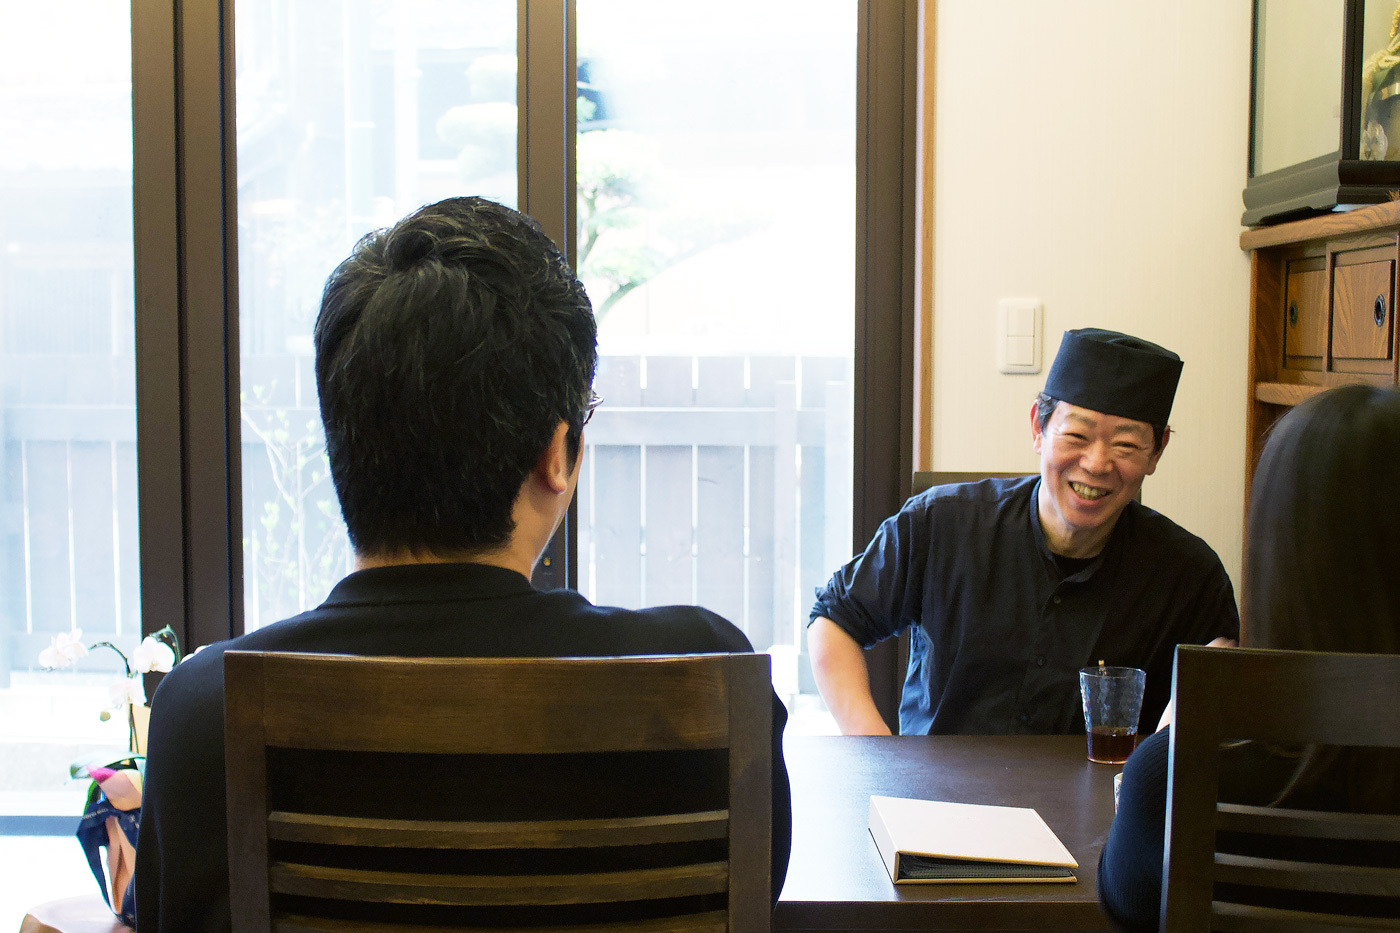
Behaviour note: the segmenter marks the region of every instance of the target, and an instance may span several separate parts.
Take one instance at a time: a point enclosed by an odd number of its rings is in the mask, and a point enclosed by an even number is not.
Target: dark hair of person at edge
[[[597,360],[596,323],[588,297],[560,251],[531,218],[483,198],[462,197],[427,205],[386,229],[367,234],[328,278],[315,328],[316,376],[331,471],[352,546],[358,554],[407,553],[467,556],[503,545],[513,532],[512,505],[526,477],[563,422],[567,425],[569,457],[577,458]]]
[[[1249,507],[1242,606],[1244,643],[1247,647],[1358,653],[1400,654],[1400,443],[1400,391],[1355,385],[1332,389],[1298,405],[1273,425],[1255,472]],[[1400,753],[1393,749],[1313,749],[1278,801],[1323,783],[1345,787],[1353,809],[1359,812],[1400,812]]]

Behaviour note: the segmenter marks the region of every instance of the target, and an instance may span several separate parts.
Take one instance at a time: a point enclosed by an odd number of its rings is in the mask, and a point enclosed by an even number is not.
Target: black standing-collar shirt
[[[839,570],[818,594],[811,618],[825,616],[866,648],[907,628],[911,631],[910,658],[900,711],[902,734],[1066,734],[1084,730],[1078,669],[1097,662],[1145,669],[1147,677],[1140,732],[1154,729],[1169,697],[1175,645],[1238,637],[1239,619],[1231,584],[1216,553],[1203,541],[1137,501],[1127,504],[1101,554],[1085,563],[1058,561],[1047,546],[1035,506],[1039,476],[934,487],[908,500],[898,513],[884,522],[865,551]]]

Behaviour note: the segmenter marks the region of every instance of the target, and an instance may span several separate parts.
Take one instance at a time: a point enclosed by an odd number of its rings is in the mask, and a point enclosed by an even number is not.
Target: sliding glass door
[[[248,631],[317,605],[350,567],[350,550],[328,472],[316,400],[311,332],[325,278],[361,235],[393,222],[422,204],[453,195],[474,194],[516,205],[516,0],[297,0],[238,0],[236,6],[237,182],[244,626]]]
[[[799,655],[813,588],[850,555],[855,263],[858,4],[853,0],[720,0],[700,6],[632,0],[578,0],[577,262],[600,322],[598,392],[605,400],[587,432],[590,446],[578,489],[579,587],[596,602],[631,607],[676,603],[703,604],[742,626],[757,649],[772,653],[775,684],[796,714],[820,704]]]
[[[323,280],[359,236],[435,198],[480,193],[527,210],[574,256],[601,318],[601,394],[568,541],[539,575],[615,605],[698,602],[727,615],[775,658],[775,679],[799,718],[812,701],[801,641],[810,592],[897,504],[908,479],[912,385],[915,0],[720,0],[704,5],[608,0],[159,0],[75,3],[13,10],[0,45],[0,527],[0,814],[74,811],[21,796],[50,793],[73,757],[124,746],[123,723],[99,718],[118,662],[96,651],[69,672],[40,671],[37,652],[61,632],[127,646],[169,623],[188,649],[267,624],[320,602],[351,561],[321,448],[309,339]]]
[[[132,206],[131,32],[128,7],[94,0],[58,5],[30,5],[8,12],[0,40],[0,236],[0,764],[0,815],[16,816],[79,811],[83,789],[68,785],[68,766],[75,757],[118,753],[127,746],[126,718],[103,713],[114,705],[107,687],[120,679],[121,662],[112,651],[96,650],[67,670],[45,671],[38,655],[57,636],[87,645],[106,640],[129,651],[141,638],[137,497]]]

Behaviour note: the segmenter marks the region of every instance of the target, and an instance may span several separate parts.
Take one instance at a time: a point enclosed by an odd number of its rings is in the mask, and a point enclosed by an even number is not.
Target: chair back
[[[934,486],[973,482],[985,479],[1008,479],[1019,478],[1030,474],[1022,472],[980,472],[934,471],[916,471],[913,475],[910,495],[916,495]]]
[[[1248,930],[1271,931],[1400,929],[1400,817],[1220,803],[1219,799],[1221,743],[1249,739],[1284,749],[1320,745],[1400,748],[1400,656],[1209,648],[1183,645],[1177,649],[1174,688],[1176,710],[1171,739],[1162,923],[1163,931]],[[1217,850],[1217,832],[1264,841],[1252,856]],[[1377,849],[1392,853],[1376,860]]]
[[[624,931],[767,931],[770,922],[771,716],[769,658],[759,653],[616,658],[417,659],[229,651],[225,656],[226,775],[232,918],[235,933],[276,930],[351,931],[511,927],[558,930],[579,926]],[[337,814],[335,805],[283,810],[289,791],[276,785],[288,779],[272,761],[287,749],[366,754],[395,778],[441,756],[533,762],[564,759],[602,764],[611,783],[629,775],[635,797],[648,800],[658,775],[627,767],[642,753],[705,753],[727,762],[717,807],[600,814],[574,786],[540,794],[535,818],[443,819],[441,813],[403,814],[400,800],[388,817]],[[469,767],[460,782],[463,795],[485,793]],[[579,813],[560,812],[561,800],[580,799]]]

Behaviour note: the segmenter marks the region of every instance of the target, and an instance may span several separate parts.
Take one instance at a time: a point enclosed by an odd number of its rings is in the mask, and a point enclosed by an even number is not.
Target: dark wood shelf
[[[1291,406],[1297,404],[1326,390],[1326,386],[1283,383],[1262,382],[1255,385],[1254,393],[1256,400],[1270,404]]]

